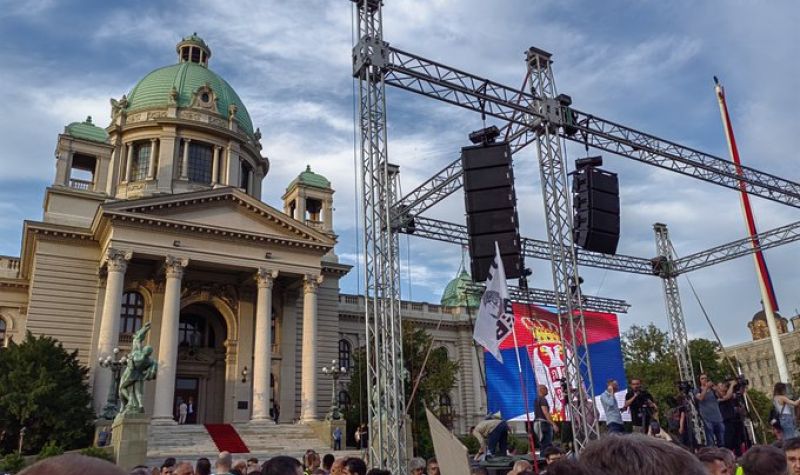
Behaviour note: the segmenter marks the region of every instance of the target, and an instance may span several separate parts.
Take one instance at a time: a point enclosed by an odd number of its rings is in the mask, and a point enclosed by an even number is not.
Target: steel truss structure
[[[455,160],[405,196],[396,200],[396,171],[387,163],[385,85],[392,86],[499,119],[504,125],[500,135],[510,142],[513,154],[536,141],[549,240],[522,239],[525,256],[551,260],[555,292],[515,290],[517,297],[531,302],[550,303],[559,309],[562,340],[568,353],[567,378],[577,387],[586,387],[588,394],[569,395],[568,401],[577,451],[599,434],[586,402],[593,386],[580,380],[591,376],[588,352],[575,350],[586,345],[583,308],[610,304],[610,299],[595,300],[579,295],[579,265],[657,276],[663,279],[668,319],[682,377],[692,377],[686,332],[676,278],[679,274],[700,269],[753,252],[750,237],[678,259],[666,247],[670,242],[664,225],[656,225],[657,259],[617,255],[612,257],[575,248],[572,241],[572,212],[566,178],[565,139],[738,191],[742,181],[747,193],[800,209],[800,184],[745,166],[739,171],[727,160],[573,109],[569,96],[557,95],[549,53],[530,47],[526,57],[528,91],[522,91],[391,47],[382,37],[382,4],[380,0],[352,0],[357,7],[358,37],[353,50],[354,75],[359,81],[359,122],[361,137],[362,204],[364,219],[365,269],[367,309],[368,373],[375,388],[369,399],[370,425],[378,431],[371,433],[371,463],[400,473],[406,456],[400,435],[402,426],[402,343],[400,337],[398,232],[436,240],[461,243],[467,242],[465,226],[424,217],[420,214],[462,187],[461,160]],[[800,239],[800,222],[762,233],[757,237],[762,250]]]

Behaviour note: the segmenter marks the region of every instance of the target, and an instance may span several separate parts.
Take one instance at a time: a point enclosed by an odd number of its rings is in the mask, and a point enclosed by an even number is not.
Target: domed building
[[[747,325],[754,341],[762,339],[769,338],[769,330],[767,322],[766,314],[763,308],[760,311],[756,312],[751,320]],[[775,312],[775,320],[778,330],[778,334],[784,334],[788,332],[788,320],[783,317],[777,312]]]
[[[271,166],[246,107],[232,86],[210,68],[211,48],[195,33],[176,44],[177,62],[148,72],[128,93],[110,101],[111,122],[104,127],[91,117],[68,124],[57,138],[55,177],[45,191],[42,221],[25,221],[20,258],[0,256],[0,349],[10,340],[21,341],[27,332],[54,337],[89,367],[95,410],[101,418],[113,412],[107,401],[112,374],[98,362],[130,350],[134,334],[150,324],[143,343],[151,346],[158,363],[158,379],[145,385],[145,414],[152,419],[151,436],[163,450],[154,456],[180,455],[181,446],[211,444],[202,424],[233,424],[250,444],[267,443],[253,428],[299,421],[315,428],[330,410],[332,393],[342,405],[351,400],[344,386],[333,388],[333,379],[323,376],[322,367],[334,360],[350,369],[353,352],[364,344],[364,297],[339,294],[339,280],[351,267],[339,263],[334,250],[333,189],[330,181],[308,167],[286,186],[281,210],[261,201],[262,184]],[[486,412],[478,359],[472,339],[472,321],[478,300],[464,292],[470,276],[463,269],[443,294],[442,305],[403,301],[404,316],[431,331],[447,355],[463,361],[456,390],[441,397],[441,407],[447,407],[456,429],[463,433]],[[191,408],[180,437],[175,437],[177,409],[184,402]],[[271,444],[301,435],[275,432]]]

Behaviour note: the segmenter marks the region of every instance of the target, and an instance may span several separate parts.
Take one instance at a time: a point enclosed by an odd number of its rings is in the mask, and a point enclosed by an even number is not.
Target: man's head
[[[434,457],[432,457],[428,459],[427,464],[427,475],[440,475],[439,465],[437,459]]]
[[[231,453],[227,451],[224,451],[219,453],[218,457],[215,464],[215,473],[225,473],[230,471],[232,467],[232,457]]]
[[[749,449],[741,459],[740,465],[746,475],[782,475],[787,473],[787,458],[783,451],[775,447],[770,446],[756,445]]]
[[[86,475],[90,474],[119,475],[126,475],[125,471],[110,462],[97,458],[84,456],[77,454],[66,454],[53,457],[40,461],[20,472],[20,475]]]
[[[357,457],[351,457],[346,459],[344,464],[345,475],[366,475],[367,469],[365,462],[361,459]]]
[[[652,437],[639,434],[631,434],[626,436],[609,435],[599,440],[592,441],[586,446],[581,454],[580,465],[587,469],[595,470],[599,472],[620,475],[660,475],[669,474],[692,475],[707,475],[705,468],[701,462],[691,453],[677,446]]]
[[[424,459],[418,457],[413,459],[409,462],[408,469],[410,475],[423,475],[426,465],[426,463]]]
[[[703,386],[707,384],[712,384],[712,381],[706,373],[701,373],[698,378],[699,380],[700,386]]]
[[[333,475],[346,475],[345,466],[345,458],[340,458],[335,460],[331,467],[330,474]]]
[[[247,468],[248,472],[252,471],[259,467],[259,462],[257,458],[253,457],[252,457],[247,460]]]
[[[326,454],[322,459],[322,468],[328,471],[330,471],[332,466],[335,461],[335,458],[333,454]]]
[[[176,465],[173,474],[176,475],[194,475],[194,470],[193,466],[190,462],[186,461],[182,461]]]
[[[197,460],[196,467],[196,471],[197,475],[209,475],[211,472],[211,464],[208,458],[203,457]]]
[[[163,462],[160,468],[160,475],[173,475],[174,469],[176,465],[176,459],[173,457],[169,457]]]
[[[262,468],[262,475],[302,475],[302,465],[297,459],[287,456],[276,456],[267,461]]]
[[[619,388],[618,382],[614,379],[609,379],[607,382],[607,388],[609,388],[612,392],[616,392],[620,389]]]
[[[548,465],[562,458],[564,454],[562,450],[556,446],[552,445],[547,447],[541,451],[541,456],[544,458]]]
[[[637,378],[633,378],[630,382],[630,386],[631,390],[635,392],[640,390],[641,388],[641,380]]]
[[[800,475],[800,437],[789,439],[784,442],[784,450],[789,470],[789,475]]]
[[[548,388],[544,385],[538,385],[537,390],[538,395],[542,397],[546,396],[548,393]]]
[[[734,475],[735,471],[735,457],[731,450],[719,448],[703,448],[698,452],[697,457],[704,465],[710,475]]]

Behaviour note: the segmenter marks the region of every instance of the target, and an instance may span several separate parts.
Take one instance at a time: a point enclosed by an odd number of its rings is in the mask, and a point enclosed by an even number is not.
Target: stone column
[[[317,347],[319,343],[316,338],[317,330],[317,289],[322,280],[322,276],[310,275],[305,275],[304,282],[303,321],[302,350],[301,409],[301,422],[311,422],[317,420],[316,413],[317,409],[316,394],[317,364]]]
[[[155,178],[156,160],[157,155],[156,154],[156,150],[158,142],[158,139],[154,138],[151,141],[150,157],[148,167],[147,179],[151,180]]]
[[[271,390],[270,385],[272,347],[271,343],[272,293],[273,283],[279,272],[261,268],[257,271],[257,293],[253,371],[252,378],[253,383],[252,414],[251,422],[259,422],[274,423],[269,415]]]
[[[130,181],[133,161],[133,157],[134,147],[132,142],[126,143],[127,149],[127,154],[124,183]]]
[[[219,170],[220,146],[214,146],[213,153],[212,171],[211,184],[214,185],[218,183],[219,175]]]
[[[184,269],[188,264],[188,258],[181,258],[167,255],[166,262],[166,280],[158,358],[158,374],[157,372],[153,420],[153,424],[174,424],[173,413],[173,406],[178,347],[178,332],[180,308],[181,286]]]
[[[188,139],[183,139],[184,143],[182,159],[182,164],[180,178],[184,180],[188,180],[188,161],[190,144],[191,140],[187,138]]]
[[[121,310],[121,303],[124,286],[124,280],[128,262],[132,256],[131,251],[122,251],[113,248],[108,250],[106,263],[107,275],[105,294],[99,332],[97,358],[104,358],[112,354],[113,348],[118,345]],[[95,367],[95,375],[93,387],[93,396],[95,409],[99,412],[105,404],[111,380],[111,371],[100,367]]]

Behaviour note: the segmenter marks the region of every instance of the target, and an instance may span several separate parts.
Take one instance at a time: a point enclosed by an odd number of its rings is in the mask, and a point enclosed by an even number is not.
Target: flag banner
[[[500,347],[512,333],[514,322],[514,316],[507,288],[504,268],[497,243],[495,241],[495,257],[492,263],[486,283],[486,288],[481,300],[475,324],[473,337],[475,341],[482,345],[499,363],[503,364],[503,358],[500,351]]]
[[[554,308],[517,303],[513,303],[514,324],[517,335],[517,347],[512,339],[506,339],[498,346],[502,361],[484,353],[485,358],[488,406],[490,414],[500,410],[506,420],[525,420],[525,401],[520,389],[518,368],[515,359],[515,351],[519,351],[523,361],[522,370],[527,390],[528,406],[533,411],[537,385],[541,384],[547,387],[551,415],[554,420],[568,420],[564,405],[566,395],[562,387],[562,380],[565,376],[565,366],[568,357],[559,337],[557,316]],[[615,379],[619,382],[618,400],[623,399],[627,387],[624,370],[617,316],[612,313],[584,312],[589,355],[591,360],[593,387],[596,398],[606,390],[606,380]],[[594,404],[600,413],[601,421],[605,418],[598,400]],[[588,384],[588,375],[583,375],[584,384]],[[629,419],[626,413],[624,419]]]

